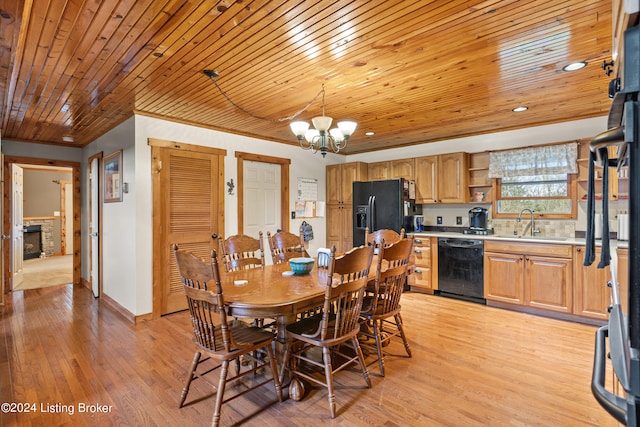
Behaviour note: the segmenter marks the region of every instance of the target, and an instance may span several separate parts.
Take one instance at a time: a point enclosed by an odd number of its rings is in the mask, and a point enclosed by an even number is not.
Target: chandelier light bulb
[[[336,153],[345,148],[348,140],[357,127],[357,123],[353,121],[342,121],[337,123],[337,128],[330,129],[334,118],[325,115],[325,106],[324,99],[325,93],[323,84],[323,88],[320,93],[322,96],[322,115],[312,118],[313,129],[307,122],[301,121],[292,122],[290,125],[292,131],[296,136],[302,149],[309,150],[315,152],[320,151],[323,157],[330,151]]]
[[[344,141],[345,137],[341,131],[341,130],[337,128],[334,128],[330,130],[330,134],[338,145],[342,143]]]
[[[305,134],[309,128],[309,123],[308,123],[304,121],[291,122],[290,127],[292,131],[296,136],[300,141],[305,135]]]
[[[353,121],[342,121],[337,123],[338,128],[344,136],[345,139],[347,139],[352,135],[355,130],[357,126],[357,123]]]
[[[324,116],[320,116],[312,119],[313,126],[318,130],[321,131],[329,131],[329,129],[331,125],[333,119],[330,117]]]

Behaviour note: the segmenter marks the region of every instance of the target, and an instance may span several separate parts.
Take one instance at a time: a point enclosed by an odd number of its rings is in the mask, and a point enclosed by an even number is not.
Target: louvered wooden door
[[[212,154],[154,147],[154,174],[160,175],[154,178],[154,210],[158,207],[158,212],[154,212],[154,239],[158,239],[158,246],[154,246],[154,274],[154,288],[159,291],[160,302],[155,300],[159,296],[154,291],[154,310],[159,304],[160,314],[166,314],[185,309],[187,305],[171,247],[175,243],[182,249],[188,250],[205,259],[209,259],[211,250],[214,248],[212,234],[221,232],[224,226],[222,219],[224,210],[222,181],[223,171],[223,155]]]

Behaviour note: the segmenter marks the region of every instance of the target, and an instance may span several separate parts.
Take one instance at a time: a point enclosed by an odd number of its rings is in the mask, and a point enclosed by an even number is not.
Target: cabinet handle
[[[419,249],[415,249],[415,250],[414,252],[418,254],[421,254],[422,252],[423,251]]]
[[[419,269],[416,269],[413,271],[417,274],[421,274],[422,272],[423,271]]]
[[[414,243],[421,244],[422,242],[422,240],[420,239],[414,239]]]
[[[527,261],[529,261],[529,258],[527,257],[524,259]]]
[[[582,249],[581,251],[581,248],[577,248],[577,252],[580,253],[581,253]]]

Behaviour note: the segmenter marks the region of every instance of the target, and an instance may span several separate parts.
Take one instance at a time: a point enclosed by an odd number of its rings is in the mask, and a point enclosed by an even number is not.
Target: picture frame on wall
[[[103,166],[104,164],[103,173],[104,201],[105,203],[116,202],[121,202],[123,196],[122,173],[122,150],[119,150],[103,158]]]

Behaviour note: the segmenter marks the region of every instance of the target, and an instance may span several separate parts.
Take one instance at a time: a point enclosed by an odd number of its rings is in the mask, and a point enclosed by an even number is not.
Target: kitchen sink
[[[562,237],[540,236],[534,236],[520,235],[516,236],[512,235],[493,235],[497,238],[510,239],[535,240],[561,241],[566,241],[570,239],[567,237]]]

